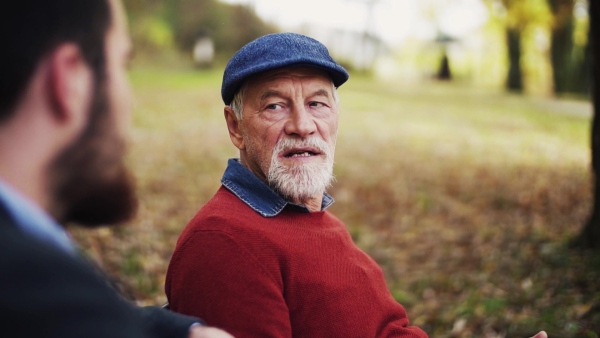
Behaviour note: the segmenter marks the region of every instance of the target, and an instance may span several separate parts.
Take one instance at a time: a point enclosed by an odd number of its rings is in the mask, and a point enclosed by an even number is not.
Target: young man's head
[[[47,1],[39,0],[25,0],[21,1],[7,1],[0,5],[0,35],[3,46],[0,58],[0,119],[5,120],[11,116],[12,110],[23,93],[29,81],[38,67],[41,60],[63,43],[73,43],[79,48],[83,58],[93,71],[97,81],[101,81],[104,75],[105,59],[105,38],[111,23],[110,3],[106,0],[94,0],[84,1],[62,0]]]
[[[91,226],[121,222],[134,214],[136,201],[133,184],[123,162],[125,146],[125,132],[130,121],[131,97],[126,70],[131,51],[124,11],[119,0],[20,0],[0,5],[0,40],[4,44],[0,59],[0,132],[0,149],[2,156],[0,167],[2,177],[28,194],[60,222],[73,222]],[[23,168],[21,178],[14,170],[19,163]],[[23,160],[22,152],[32,152],[30,159]]]

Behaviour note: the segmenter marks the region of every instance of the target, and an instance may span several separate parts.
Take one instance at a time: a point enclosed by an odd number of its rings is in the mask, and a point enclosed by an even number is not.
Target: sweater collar
[[[292,209],[302,212],[310,212],[306,206],[295,204],[284,199],[261,180],[248,169],[239,162],[239,159],[228,159],[228,165],[222,178],[221,183],[247,205],[264,217],[273,217],[279,214],[287,206]],[[333,204],[334,200],[329,194],[324,193],[321,209],[323,211]]]

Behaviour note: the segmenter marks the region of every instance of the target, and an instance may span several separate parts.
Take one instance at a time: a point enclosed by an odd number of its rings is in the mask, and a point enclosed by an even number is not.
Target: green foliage
[[[264,23],[249,7],[241,5],[229,5],[214,1],[182,0],[177,10],[177,16],[179,20],[177,32],[179,44],[183,48],[190,48],[196,38],[201,34],[209,35],[214,38],[217,50],[232,53],[234,52],[250,41],[262,35],[274,32],[275,28]]]
[[[548,26],[552,20],[552,16],[548,7],[546,0],[501,0],[506,9],[506,18],[505,18],[507,27],[511,28],[522,29],[529,25]]]
[[[551,78],[552,70],[548,58],[545,42],[550,37],[549,30],[552,20],[552,15],[545,0],[486,0],[492,14],[489,26],[495,30],[502,29],[505,39],[507,62],[506,88],[512,91],[522,92],[548,93],[552,91]]]
[[[131,30],[132,39],[136,42],[136,48],[148,52],[155,52],[164,49],[168,49],[174,46],[174,36],[172,29],[165,20],[159,17],[151,16],[145,16],[136,21],[135,25],[132,25]]]
[[[262,21],[251,8],[243,5],[232,5],[213,0],[167,0],[163,1],[149,0],[126,0],[125,4],[130,17],[135,46],[152,53],[176,46],[183,52],[188,53],[199,37],[207,36],[213,39],[217,53],[227,55],[231,54],[250,41],[262,35],[275,32],[276,28]]]
[[[588,43],[589,21],[589,14],[583,16],[581,12],[579,15],[574,15],[573,41],[575,45],[580,48],[585,48]]]
[[[558,94],[573,93],[580,95],[589,95],[590,83],[589,75],[590,65],[587,47],[588,17],[583,15],[574,16],[574,7],[579,4],[579,14],[586,0],[501,0],[502,6],[498,0],[487,0],[490,7],[495,14],[494,19],[502,22],[506,29],[512,32],[510,36],[514,38],[516,34],[520,35],[520,46],[516,46],[516,39],[506,41],[509,49],[514,54],[509,54],[509,69],[508,80],[509,88],[518,87],[518,78],[522,77],[524,82],[529,82],[527,87],[538,87],[543,86],[545,82],[550,84],[547,91]],[[541,77],[545,77],[536,83],[531,80]],[[551,76],[543,76],[544,72]],[[522,69],[522,75],[519,74],[520,68]],[[521,52],[517,53],[520,47]]]

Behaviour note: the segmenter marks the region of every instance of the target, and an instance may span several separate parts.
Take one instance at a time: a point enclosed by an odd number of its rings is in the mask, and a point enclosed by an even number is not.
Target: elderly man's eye
[[[266,109],[273,110],[280,108],[280,105],[276,104],[270,104],[266,106]]]

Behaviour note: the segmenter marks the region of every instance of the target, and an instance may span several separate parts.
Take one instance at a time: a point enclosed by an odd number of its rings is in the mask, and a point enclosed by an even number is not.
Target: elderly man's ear
[[[245,146],[241,131],[241,124],[232,108],[229,106],[225,106],[224,110],[224,114],[227,125],[229,132],[230,138],[233,144],[240,150],[245,149]]]
[[[68,43],[59,46],[50,54],[46,64],[47,70],[47,93],[54,121],[64,127],[79,130],[84,127],[88,118],[89,108],[92,99],[93,91],[93,73],[83,57],[79,48],[74,44]]]

